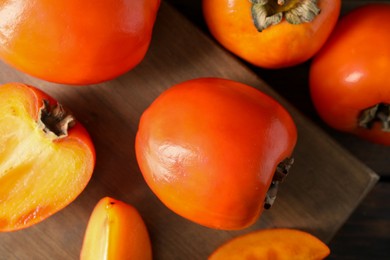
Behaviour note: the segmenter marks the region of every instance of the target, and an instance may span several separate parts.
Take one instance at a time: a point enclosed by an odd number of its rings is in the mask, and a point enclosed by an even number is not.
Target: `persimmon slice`
[[[144,260],[152,259],[152,252],[151,245],[147,229],[141,216],[136,208],[128,204],[109,197],[104,197],[98,202],[93,211],[89,220],[86,231],[80,256],[80,260],[91,260],[140,259]]]
[[[22,84],[12,83],[0,86],[0,231],[12,231],[28,227],[45,219],[71,203],[82,191],[90,180],[95,164],[95,152],[93,144],[87,132],[80,123],[73,120],[71,124],[62,124],[62,130],[56,131],[42,122],[43,109],[49,114],[53,111],[47,110],[60,106],[55,100],[39,89]]]
[[[209,260],[242,259],[257,259],[288,260],[300,259],[309,260],[318,260],[323,259],[330,254],[330,248],[316,237],[306,232],[294,229],[274,228],[276,229],[268,229],[257,231],[234,238],[221,246],[214,251],[209,258]]]

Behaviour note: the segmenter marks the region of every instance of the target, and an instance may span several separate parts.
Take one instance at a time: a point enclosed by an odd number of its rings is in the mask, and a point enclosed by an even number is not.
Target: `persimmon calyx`
[[[255,26],[259,32],[273,25],[280,23],[284,17],[286,21],[292,24],[300,24],[306,22],[310,22],[321,12],[317,4],[317,0],[248,0],[252,3],[251,10],[252,18]]]
[[[382,126],[382,131],[386,132],[390,132],[390,104],[384,103],[379,103],[362,111],[359,116],[358,120],[358,124],[359,126],[367,129],[371,129],[376,122],[380,122]]]
[[[48,100],[43,100],[43,104],[39,111],[39,116],[38,123],[45,133],[50,135],[54,135],[54,138],[60,138],[64,137],[68,135],[68,130],[75,125],[76,121],[73,115],[60,104],[51,105]]]
[[[269,188],[266,194],[265,200],[264,203],[264,208],[267,209],[271,208],[276,198],[279,186],[280,183],[284,181],[284,180],[287,176],[294,162],[294,158],[287,158],[278,164],[278,165],[274,174],[273,179]]]

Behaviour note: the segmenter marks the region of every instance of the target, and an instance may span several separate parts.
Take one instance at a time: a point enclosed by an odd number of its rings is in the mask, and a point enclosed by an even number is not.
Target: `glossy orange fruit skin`
[[[152,248],[147,228],[139,212],[133,206],[121,201],[108,197],[103,197],[96,205],[90,217],[84,237],[83,243],[80,255],[80,260],[110,260],[133,259],[152,260]]]
[[[330,126],[338,130],[354,134],[372,142],[386,145],[390,145],[390,132],[381,131],[381,124],[377,123],[370,129],[363,128],[358,126],[358,117],[363,110],[380,103],[390,104],[390,79],[389,75],[390,67],[390,18],[390,4],[370,4],[352,11],[341,19],[326,44],[313,60],[310,69],[310,89],[312,100],[321,118]]]
[[[261,32],[258,31],[254,25],[251,14],[251,4],[249,0],[202,0],[203,12],[206,23],[210,32],[217,41],[228,50],[244,60],[256,66],[266,68],[275,69],[289,67],[305,62],[313,56],[323,45],[333,29],[337,21],[340,12],[341,0],[319,0],[318,5],[321,10],[320,14],[311,22],[297,25],[290,24],[284,20],[280,23],[269,27]]]
[[[264,199],[278,164],[292,154],[297,138],[296,127],[290,115],[278,102],[254,88],[235,81],[217,78],[200,78],[180,83],[163,92],[146,110],[141,117],[135,143],[137,160],[141,171],[149,187],[166,206],[178,214],[192,221],[205,226],[218,229],[241,229],[254,223],[263,211]]]
[[[0,129],[2,142],[0,152],[0,212],[0,232],[20,230],[36,224],[46,219],[55,213],[63,209],[77,198],[88,184],[94,169],[96,158],[94,144],[89,134],[80,122],[76,121],[75,125],[68,129],[67,135],[59,138],[46,134],[38,125],[40,111],[44,100],[48,101],[53,106],[57,104],[56,100],[40,89],[20,83],[9,83],[0,86],[0,108],[6,108],[8,102],[12,108],[1,112]],[[33,130],[24,133],[30,137],[25,137],[18,133],[20,129],[4,126],[14,124],[5,118],[13,117],[15,121],[24,121],[25,125],[30,125]],[[37,152],[37,147],[43,146],[49,157],[45,160],[45,151]],[[27,117],[20,117],[21,113]],[[21,146],[22,141],[27,144]],[[13,159],[17,153],[17,160]],[[22,156],[29,153],[29,156]]]
[[[113,1],[109,0],[92,1],[64,0],[51,1],[47,0],[0,0],[0,58],[10,65],[30,75],[52,82],[81,85],[96,83],[112,79],[132,69],[142,61],[148,49],[152,35],[152,31],[161,0],[140,1],[126,0]]]

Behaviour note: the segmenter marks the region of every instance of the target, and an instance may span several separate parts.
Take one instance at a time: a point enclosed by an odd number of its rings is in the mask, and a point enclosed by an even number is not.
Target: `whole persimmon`
[[[83,191],[90,179],[95,165],[95,151],[93,143],[86,129],[76,120],[72,114],[46,93],[34,87],[19,83],[9,83],[0,86],[0,222],[0,231],[11,231],[25,228],[40,222],[68,205]]]
[[[323,45],[331,33],[339,17],[341,1],[339,0],[218,0],[202,0],[205,21],[210,32],[217,41],[228,50],[244,60],[256,66],[273,69],[289,67],[302,63],[310,59]]]
[[[0,0],[0,58],[10,65],[30,75],[53,82],[79,85],[97,83],[112,79],[132,69],[142,61],[149,47],[157,12],[160,4],[160,0],[142,0],[138,1],[130,0],[101,0],[97,1],[89,0],[12,0]]]
[[[292,118],[282,105],[272,98],[256,89],[240,82],[219,78],[199,78],[180,83],[163,92],[144,112],[141,117],[135,143],[136,155],[140,168],[146,182],[159,199],[169,208],[178,214],[192,221],[205,226],[218,229],[241,229],[254,223],[265,208],[269,208],[275,197],[276,188],[293,162],[291,156],[296,143],[297,136],[296,127]]]
[[[341,18],[325,45],[314,57],[310,66],[309,81],[311,99],[321,119],[328,125],[336,130],[355,135],[370,142],[390,146],[390,32],[390,3],[373,3],[364,5],[351,11]]]
[[[124,202],[108,197],[103,197],[96,205],[89,219],[80,255],[80,260],[110,260],[133,259],[152,260],[152,248],[147,228],[140,214],[135,207]]]

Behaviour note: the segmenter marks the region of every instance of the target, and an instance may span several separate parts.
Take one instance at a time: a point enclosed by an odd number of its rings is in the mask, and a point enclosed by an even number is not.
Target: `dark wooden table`
[[[390,210],[389,206],[390,148],[366,142],[353,136],[335,131],[326,126],[317,116],[309,98],[307,81],[310,62],[282,70],[266,70],[249,66],[222,48],[209,36],[201,11],[201,0],[168,0],[163,2],[150,50],[144,60],[138,67],[116,79],[89,87],[71,88],[37,79],[22,73],[0,62],[0,83],[11,82],[22,82],[39,87],[71,109],[80,121],[84,123],[95,143],[98,158],[93,177],[85,190],[71,205],[44,221],[28,229],[0,234],[0,260],[27,259],[78,259],[84,233],[90,213],[96,202],[104,196],[110,196],[135,206],[143,217],[150,233],[155,259],[205,259],[218,246],[230,238],[255,230],[272,227],[290,227],[310,231],[331,246],[331,259],[390,259]],[[278,202],[252,226],[245,230],[231,231],[216,230],[203,227],[180,217],[163,205],[147,186],[140,174],[133,150],[138,121],[142,112],[161,92],[173,84],[192,78],[206,76],[227,77],[256,87],[280,100],[293,115],[302,138],[298,138],[292,175],[285,181],[278,194]],[[357,1],[343,1],[343,14],[352,8],[371,1]],[[382,177],[378,183],[374,171]],[[180,12],[174,11],[168,3],[172,4]]]
[[[298,66],[280,70],[267,70],[258,68],[248,65],[254,71],[267,83],[292,104],[303,114],[318,125],[333,138],[353,155],[370,168],[380,175],[380,179],[374,188],[339,231],[330,243],[332,253],[329,259],[390,259],[390,147],[386,147],[370,143],[350,135],[338,132],[325,125],[320,119],[313,108],[309,95],[307,78],[310,61]],[[201,10],[201,0],[189,0],[185,1],[173,0],[166,0],[171,4],[180,12],[208,35],[208,32],[204,22]],[[368,3],[379,2],[390,3],[390,0],[374,1],[343,0],[341,15],[357,7]]]

